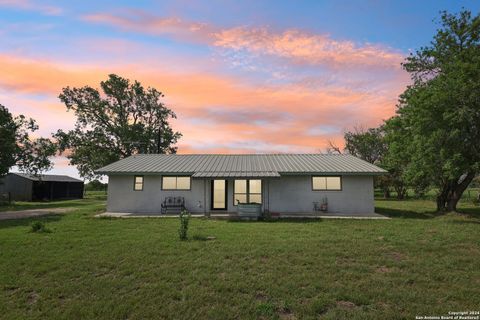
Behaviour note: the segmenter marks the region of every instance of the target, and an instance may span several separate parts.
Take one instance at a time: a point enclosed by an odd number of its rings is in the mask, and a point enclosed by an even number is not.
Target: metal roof
[[[13,173],[9,173],[12,174],[17,175],[24,178],[34,181],[53,182],[51,181],[58,182],[79,182],[83,183],[83,181],[78,179],[73,178],[65,175],[46,175],[48,174],[35,175],[23,173],[19,173],[15,172]]]
[[[187,155],[173,154],[169,155],[161,154],[137,154],[113,163],[97,170],[96,173],[109,175],[124,174],[183,174],[195,177],[277,177],[290,174],[324,174],[376,175],[386,173],[386,171],[365,161],[350,155],[301,154],[191,154]]]

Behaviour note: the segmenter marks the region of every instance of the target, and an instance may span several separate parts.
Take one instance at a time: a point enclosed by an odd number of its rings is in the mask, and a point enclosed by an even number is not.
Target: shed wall
[[[11,199],[17,201],[32,201],[32,181],[16,175],[12,174],[7,174],[2,180],[2,184],[0,184],[0,193],[11,193]]]

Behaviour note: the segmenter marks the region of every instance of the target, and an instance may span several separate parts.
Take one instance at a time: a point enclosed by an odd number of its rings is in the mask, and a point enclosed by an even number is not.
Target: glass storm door
[[[226,210],[227,206],[227,181],[225,180],[212,180],[212,210]]]

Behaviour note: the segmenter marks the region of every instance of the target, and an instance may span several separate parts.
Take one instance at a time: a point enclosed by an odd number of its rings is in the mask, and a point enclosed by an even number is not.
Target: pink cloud
[[[283,58],[287,58],[299,63],[320,64],[328,66],[350,66],[400,68],[400,64],[403,60],[403,56],[399,53],[379,45],[366,44],[362,45],[357,45],[351,41],[341,41],[335,40],[326,35],[309,34],[295,29],[287,30],[280,33],[274,33],[265,28],[254,28],[239,27],[235,28],[223,30],[215,34],[216,40],[214,43],[215,46],[236,50],[245,50],[253,53],[278,56]]]
[[[34,105],[44,113],[36,118],[53,132],[59,125],[59,118],[71,116],[55,98],[66,85],[80,87],[88,84],[97,88],[100,81],[105,79],[108,73],[115,72],[131,79],[137,79],[145,85],[153,86],[166,93],[168,105],[173,108],[180,118],[174,122],[174,127],[185,135],[180,143],[180,152],[188,152],[194,150],[201,152],[230,148],[230,152],[257,151],[263,143],[269,146],[268,150],[306,150],[315,151],[326,146],[328,140],[339,139],[343,130],[356,125],[376,125],[394,113],[396,97],[406,83],[400,81],[381,94],[331,85],[320,88],[313,88],[296,83],[288,83],[280,85],[255,85],[235,77],[215,74],[188,72],[180,73],[156,66],[130,65],[88,66],[63,63],[4,55],[0,55],[0,69],[5,71],[5,75],[0,79],[0,87],[11,96],[15,93],[19,95],[42,94],[52,98]],[[19,105],[27,105],[20,99],[11,98],[8,106],[13,112],[17,101]],[[322,126],[339,128],[337,132],[323,133]],[[309,129],[321,127],[317,131]]]
[[[205,23],[187,21],[174,17],[157,17],[141,10],[127,11],[123,10],[122,14],[108,14],[100,13],[83,16],[83,20],[93,23],[99,23],[113,26],[123,30],[158,35],[165,35],[184,40],[203,43],[214,47],[238,51],[242,50],[254,54],[275,56],[291,60],[295,63],[301,63],[322,65],[330,67],[341,67],[389,68],[400,69],[400,64],[403,60],[402,53],[391,48],[376,44],[357,44],[351,41],[332,39],[328,34],[314,34],[295,29],[288,29],[282,32],[274,32],[265,27],[251,28],[243,26],[224,29],[217,26]]]
[[[157,35],[170,35],[191,41],[198,42],[210,42],[209,38],[213,35],[214,29],[209,24],[203,23],[186,21],[176,17],[157,17],[140,10],[135,10],[125,11],[117,15],[105,13],[100,13],[90,14],[82,16],[82,20],[92,23],[110,25],[126,31],[132,31]]]
[[[0,0],[0,6],[12,8],[22,10],[37,11],[43,14],[48,15],[58,15],[62,14],[63,10],[62,8],[55,6],[46,5],[40,4],[32,0]]]

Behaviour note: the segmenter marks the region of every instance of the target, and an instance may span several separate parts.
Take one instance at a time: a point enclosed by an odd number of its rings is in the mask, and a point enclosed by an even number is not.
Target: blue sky
[[[165,93],[165,102],[179,115],[172,125],[184,134],[179,144],[179,153],[316,152],[325,148],[330,140],[341,145],[343,132],[357,126],[374,127],[393,114],[398,96],[409,82],[409,77],[399,65],[410,51],[429,44],[437,28],[440,10],[456,13],[463,7],[478,15],[480,1],[127,1],[72,1],[0,0],[0,68],[3,72],[0,82],[0,102],[15,114],[23,114],[37,119],[40,125],[39,135],[47,136],[59,129],[67,130],[73,127],[74,119],[57,98],[63,86],[96,86],[112,72],[157,88]],[[58,157],[54,171],[76,175],[76,168],[68,167],[66,158]]]

